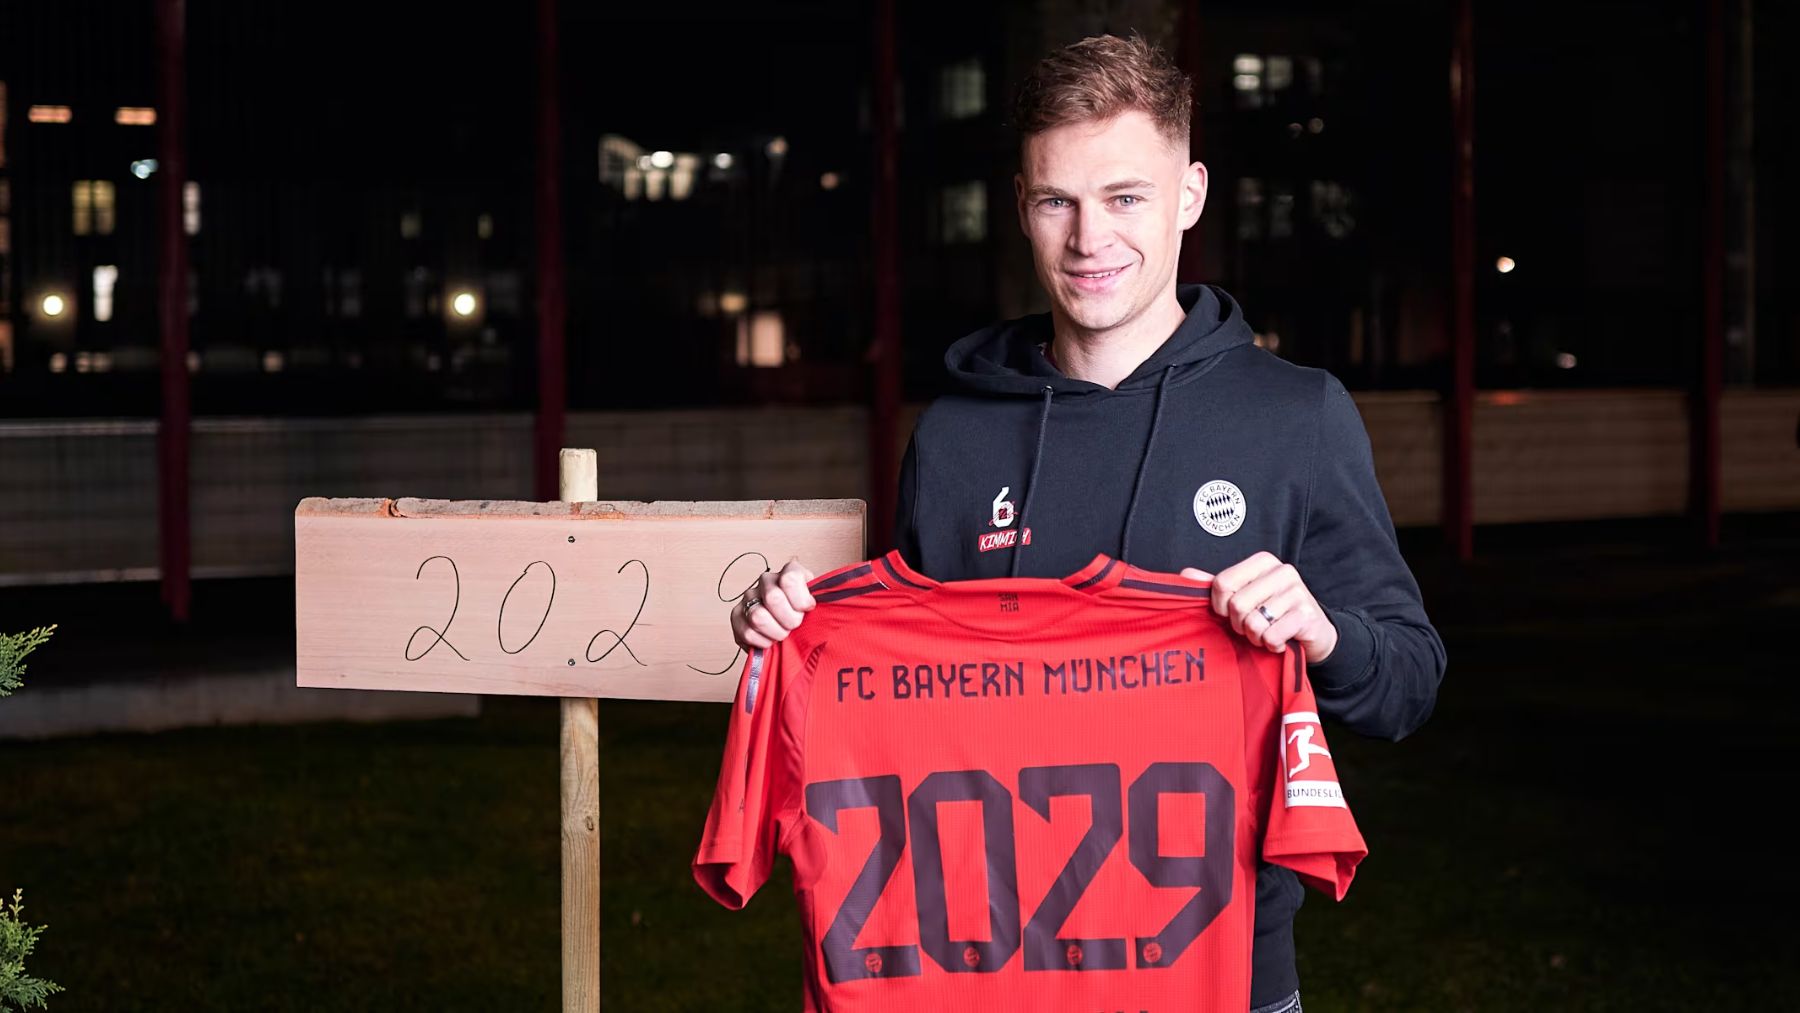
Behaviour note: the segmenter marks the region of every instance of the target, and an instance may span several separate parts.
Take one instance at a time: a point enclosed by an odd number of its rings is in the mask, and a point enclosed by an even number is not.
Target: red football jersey
[[[820,606],[776,649],[751,653],[734,704],[720,777],[693,869],[700,885],[722,904],[739,909],[766,880],[778,852],[791,857],[805,940],[807,1011],[1230,1011],[1248,1008],[1256,870],[1262,860],[1292,868],[1304,882],[1341,899],[1366,848],[1345,804],[1297,648],[1278,654],[1249,646],[1209,609],[1209,586],[1102,557],[1065,580],[1026,578],[938,583],[892,554],[823,576],[811,585]]]

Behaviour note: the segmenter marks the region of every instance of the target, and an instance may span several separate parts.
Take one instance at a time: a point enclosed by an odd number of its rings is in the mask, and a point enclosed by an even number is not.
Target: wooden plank
[[[797,556],[818,572],[860,560],[864,551],[864,504],[857,500],[773,501],[710,503],[525,503],[492,501],[352,500],[307,499],[295,511],[298,686],[550,696],[729,701],[743,658],[729,637],[728,609],[763,570]]]

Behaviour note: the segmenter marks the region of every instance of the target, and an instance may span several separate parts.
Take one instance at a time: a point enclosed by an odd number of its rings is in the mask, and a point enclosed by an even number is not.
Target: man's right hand
[[[745,649],[766,649],[781,641],[803,621],[805,613],[813,609],[816,603],[807,586],[815,575],[796,560],[791,560],[777,572],[764,572],[755,587],[748,591],[731,613],[731,624],[734,640]]]

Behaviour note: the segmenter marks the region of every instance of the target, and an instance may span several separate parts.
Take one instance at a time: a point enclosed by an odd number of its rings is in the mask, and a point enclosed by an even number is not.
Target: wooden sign
[[[865,506],[860,500],[801,500],[710,503],[658,502],[526,503],[522,502],[308,498],[295,511],[298,686],[311,687],[582,697],[728,701],[734,694],[744,656],[730,638],[728,612],[764,571],[797,557],[817,574],[863,559]]]

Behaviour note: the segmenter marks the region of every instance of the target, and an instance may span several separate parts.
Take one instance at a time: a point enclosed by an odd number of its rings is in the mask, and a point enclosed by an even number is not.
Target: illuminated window
[[[650,168],[649,156],[641,146],[621,135],[607,134],[601,137],[599,147],[599,176],[602,183],[619,191],[628,200],[637,200],[644,195],[644,171]]]
[[[72,112],[69,106],[61,105],[33,105],[28,108],[27,116],[28,122],[39,124],[69,124],[72,120]]]
[[[939,110],[944,119],[955,120],[973,118],[984,112],[986,105],[984,68],[978,59],[971,58],[943,67],[939,73]]]
[[[1279,93],[1289,90],[1295,83],[1296,60],[1291,56],[1275,55],[1239,54],[1233,60],[1232,85],[1239,108],[1259,108],[1277,101]],[[1309,58],[1304,64],[1308,72],[1312,93],[1318,94],[1319,60]]]
[[[477,216],[476,228],[477,238],[485,240],[491,238],[493,233],[493,217],[489,214],[484,213]]]
[[[149,126],[156,124],[156,112],[154,108],[142,107],[119,107],[115,112],[115,123],[122,125]]]
[[[72,186],[73,232],[77,235],[109,235],[113,233],[116,220],[115,189],[112,182],[103,180],[77,180]]]
[[[1293,61],[1289,56],[1273,56],[1266,57],[1263,87],[1271,92],[1284,90],[1291,86],[1293,79]]]
[[[944,244],[973,243],[985,241],[987,233],[987,193],[985,185],[980,180],[948,185],[941,191],[941,237]]]
[[[740,366],[775,367],[782,365],[786,352],[783,321],[778,311],[757,311],[738,319],[736,360]]]
[[[197,235],[201,227],[201,186],[196,182],[188,181],[183,185],[183,229],[185,234],[189,236]]]
[[[1232,83],[1239,107],[1254,108],[1262,106],[1262,90],[1264,63],[1260,56],[1253,54],[1238,54],[1233,61],[1233,72]]]
[[[111,321],[113,314],[113,297],[119,269],[114,265],[101,265],[94,268],[92,275],[94,320],[101,322]]]
[[[115,192],[114,184],[109,181],[99,180],[92,183],[93,190],[94,227],[97,234],[110,235],[114,232],[116,217]]]
[[[403,212],[400,221],[400,233],[403,238],[412,239],[419,238],[422,231],[422,215],[416,211]]]
[[[674,156],[669,185],[669,195],[676,200],[684,200],[691,194],[694,182],[701,166],[701,159],[698,154],[688,153],[681,153]]]

